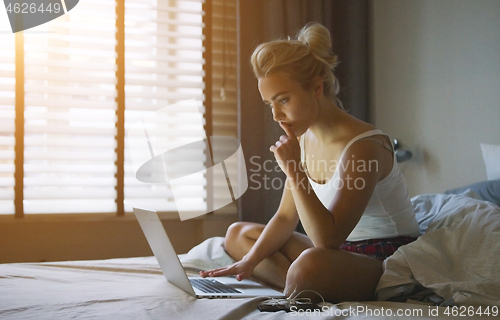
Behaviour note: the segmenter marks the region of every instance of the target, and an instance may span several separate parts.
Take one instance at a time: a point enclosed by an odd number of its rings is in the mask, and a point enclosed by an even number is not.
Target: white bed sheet
[[[438,308],[439,316],[434,316],[435,308],[424,305],[378,301],[364,303],[348,302],[333,306],[315,314],[278,312],[274,313],[262,313],[257,310],[257,305],[263,298],[243,299],[196,299],[166,281],[154,257],[132,258],[89,261],[7,264],[0,265],[0,319],[51,319],[150,319],[199,320],[223,319],[227,320],[242,319],[404,319],[452,319],[444,314],[445,308]],[[225,257],[216,248],[220,239],[215,238],[205,242],[186,255],[180,255],[185,265],[198,266],[204,253],[212,256],[211,264],[225,263]],[[414,316],[398,316],[398,312],[405,314],[413,314]]]
[[[283,311],[275,313],[262,313],[257,310],[257,305],[263,298],[245,299],[196,299],[167,282],[162,274],[154,257],[116,259],[92,261],[80,261],[44,263],[0,264],[0,319],[135,319],[173,319],[177,320],[216,319],[316,319],[394,319],[397,310],[422,310],[422,316],[410,317],[416,319],[425,319],[429,312],[428,306],[388,302],[352,303],[343,303],[323,312],[310,315],[287,313]],[[376,308],[372,311],[360,312],[369,307]],[[434,316],[428,319],[439,319]],[[442,319],[450,319],[444,315]]]
[[[88,261],[77,261],[40,263],[0,264],[0,319],[51,319],[150,319],[197,320],[225,319],[229,320],[242,319],[426,319],[464,319],[461,315],[453,316],[445,314],[446,308],[419,304],[378,301],[364,303],[346,302],[336,305],[328,305],[324,311],[312,314],[279,312],[273,313],[260,313],[256,307],[264,298],[244,299],[196,299],[168,282],[163,275],[154,256],[131,258]],[[225,252],[221,245],[224,238],[211,238],[194,248],[187,254],[179,256],[185,267],[197,269],[207,269],[229,264],[233,261]],[[437,228],[450,217],[436,213],[430,220],[436,220],[428,227]],[[467,318],[482,318],[467,314]],[[426,209],[422,212],[433,213]]]

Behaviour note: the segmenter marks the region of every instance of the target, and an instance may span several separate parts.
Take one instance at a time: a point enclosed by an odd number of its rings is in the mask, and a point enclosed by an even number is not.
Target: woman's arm
[[[334,198],[329,207],[325,208],[314,192],[304,171],[298,169],[294,165],[287,166],[287,160],[291,165],[300,158],[300,147],[294,134],[286,125],[282,125],[289,138],[280,138],[280,143],[271,147],[279,164],[287,176],[292,188],[292,192],[297,211],[305,231],[316,247],[320,247],[334,249],[339,247],[345,240],[359,221],[370,199],[378,181],[389,172],[392,167],[393,155],[378,143],[368,139],[358,141],[351,146],[337,164],[339,173],[338,178],[342,186],[336,193]],[[377,170],[358,170],[362,163],[367,164],[371,162],[377,164]]]
[[[346,152],[343,159],[338,162],[338,181],[332,182],[341,186],[336,192],[335,196],[329,207],[325,208],[310,186],[305,172],[298,172],[296,176],[299,179],[291,179],[292,191],[300,219],[306,232],[316,247],[337,248],[343,243],[357,224],[363,213],[369,201],[378,182],[392,166],[387,166],[387,158],[392,159],[391,154],[378,143],[370,140],[360,140],[353,144]],[[377,170],[372,171],[360,164],[376,163]]]
[[[250,251],[245,256],[242,260],[250,260],[257,264],[280,249],[292,235],[298,223],[299,219],[295,205],[291,189],[290,179],[286,178],[285,186],[280,204],[276,213],[269,221],[254,245]]]
[[[216,269],[205,271],[200,273],[201,277],[211,276],[213,277],[231,275],[236,275],[238,280],[242,280],[251,276],[255,267],[263,260],[281,248],[291,236],[298,223],[299,219],[292,195],[290,182],[287,179],[280,204],[277,211],[268,223],[249,252],[240,260],[231,265]]]

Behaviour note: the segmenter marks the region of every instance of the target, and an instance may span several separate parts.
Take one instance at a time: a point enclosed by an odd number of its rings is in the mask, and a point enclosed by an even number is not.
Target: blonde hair
[[[319,23],[308,23],[297,34],[296,39],[280,40],[276,40],[264,43],[258,46],[254,51],[251,57],[251,62],[254,74],[258,78],[262,78],[271,73],[278,72],[282,72],[286,74],[305,88],[309,88],[314,78],[320,76],[323,80],[324,94],[335,99],[339,107],[343,107],[337,97],[340,90],[339,82],[333,72],[338,63],[337,56],[332,53],[332,44],[329,30]]]

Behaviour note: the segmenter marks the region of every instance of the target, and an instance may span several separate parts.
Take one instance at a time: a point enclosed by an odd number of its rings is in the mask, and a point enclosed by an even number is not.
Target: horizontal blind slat
[[[2,124],[2,126],[0,126],[0,133],[14,133],[15,127],[15,125],[14,124],[6,123],[7,124]]]
[[[71,74],[67,73],[58,73],[38,72],[29,70],[25,72],[25,76],[30,79],[43,80],[63,81],[70,82],[88,83],[95,84],[102,83],[100,82],[107,83],[112,85],[116,85],[116,78],[110,73],[108,77],[102,76],[96,77],[98,76],[85,76],[84,78],[79,74],[75,73]]]
[[[71,147],[77,145],[80,147],[91,147],[114,148],[117,143],[113,137],[109,136],[104,139],[103,137],[98,137],[96,138],[87,136],[78,138],[73,137],[71,138],[66,137],[62,137],[56,140],[52,140],[50,139],[37,137],[27,136],[24,141],[26,145],[33,146],[46,146],[67,147]]]
[[[89,102],[90,101],[83,101],[73,100],[67,97],[63,97],[58,99],[44,100],[40,98],[30,98],[29,96],[25,98],[25,105],[50,107],[59,108],[65,108],[69,106],[76,108],[105,109],[114,110],[116,107],[116,101],[99,101],[97,100]]]
[[[32,199],[23,201],[25,214],[52,214],[91,213],[99,213],[116,212],[116,205],[114,199],[109,198],[105,199],[88,198],[86,199]]]
[[[34,84],[26,83],[25,88],[26,92],[29,93],[57,94],[62,95],[89,95],[96,96],[109,97],[114,98],[116,95],[116,89],[107,89],[109,90],[98,89],[97,86],[93,88],[87,88],[67,86],[47,85],[38,85]],[[112,87],[114,83],[107,84]]]
[[[25,192],[25,196],[30,199],[72,199],[105,198],[112,198],[116,197],[116,190],[110,189],[101,190],[94,188],[90,189],[78,188],[67,188],[63,191],[59,188],[46,187],[43,191],[26,189]]]
[[[194,88],[203,89],[204,85],[202,81],[197,82],[191,81],[179,81],[171,80],[173,81],[157,80],[132,79],[128,79],[126,83],[129,85],[157,87],[163,87],[165,86],[169,88]]]
[[[97,174],[113,172],[114,174],[116,171],[116,167],[114,164],[101,161],[102,162],[97,162],[91,165],[62,164],[53,165],[41,164],[25,164],[24,169],[25,173],[29,174],[38,172],[51,173],[72,173],[76,172],[81,173],[92,173]]]
[[[100,63],[84,61],[71,61],[43,59],[37,58],[32,58],[25,67],[27,71],[31,67],[53,67],[57,68],[61,70],[66,69],[74,70],[79,72],[82,70],[90,72],[96,72],[94,71],[105,72],[116,72],[116,65],[112,63],[105,63],[107,62]]]
[[[56,125],[48,124],[46,125],[28,126],[24,129],[26,134],[33,133],[57,133],[67,135],[73,134],[74,135],[93,135],[114,136],[116,129],[114,128],[106,128],[84,127],[73,127],[61,125]]]

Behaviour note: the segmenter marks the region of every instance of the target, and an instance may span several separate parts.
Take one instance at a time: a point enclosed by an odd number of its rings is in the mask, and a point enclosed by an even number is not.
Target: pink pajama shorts
[[[399,237],[380,239],[371,239],[356,241],[346,241],[341,245],[340,249],[351,252],[365,255],[370,256],[376,258],[380,260],[384,260],[395,252],[400,246],[405,245],[415,240],[415,237],[403,236],[397,236]]]

